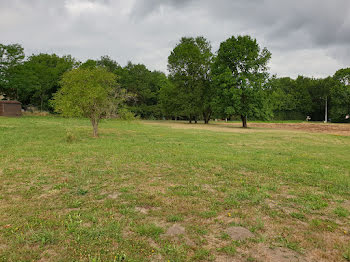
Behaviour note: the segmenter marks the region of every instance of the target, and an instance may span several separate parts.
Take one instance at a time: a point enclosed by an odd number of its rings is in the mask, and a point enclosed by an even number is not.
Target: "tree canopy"
[[[210,71],[213,54],[212,55],[210,42],[203,37],[183,37],[173,50],[168,58],[168,63],[169,77],[176,89],[172,90],[174,97],[171,101],[181,106],[178,111],[179,114],[187,116],[190,122],[194,118],[197,122],[198,117],[202,115],[206,123],[208,123],[211,112],[211,96]],[[166,106],[173,107],[172,103],[168,105],[164,100],[162,105]],[[182,102],[180,103],[176,103],[175,99]]]
[[[274,119],[279,120],[303,120],[307,118],[315,121],[350,122],[350,68],[339,69],[334,75],[322,78],[312,78],[300,75],[297,78],[270,76],[267,66],[272,54],[265,48],[261,48],[255,39],[250,36],[233,36],[221,43],[218,51],[213,55],[211,44],[205,37],[181,37],[168,56],[168,75],[159,71],[152,71],[144,64],[128,62],[124,67],[107,55],[81,62],[69,55],[46,54],[42,53],[25,57],[24,48],[19,44],[0,44],[0,99],[19,100],[24,109],[28,109],[55,112],[50,101],[55,93],[62,89],[62,78],[65,73],[75,69],[88,70],[103,69],[116,77],[120,90],[126,90],[128,99],[123,105],[123,109],[127,114],[147,119],[182,119],[190,122],[200,120],[207,124],[211,118],[236,120],[241,119],[243,127],[247,127],[247,119],[258,120]]]
[[[266,92],[264,92],[268,79],[267,64],[272,54],[265,48],[261,50],[257,42],[249,36],[233,36],[221,43],[217,56],[213,65],[213,76],[217,91],[216,107],[219,112],[228,116],[233,115],[239,115],[242,121],[243,127],[247,127],[247,117],[267,118],[270,112],[266,97]]]
[[[82,116],[90,119],[93,127],[93,136],[98,136],[98,124],[101,118],[105,117],[115,112],[119,103],[123,100],[122,92],[117,83],[117,79],[116,75],[108,71],[104,68],[98,68],[82,68],[74,69],[64,74],[60,83],[62,87],[54,96],[52,102],[56,112],[60,113],[65,116]]]

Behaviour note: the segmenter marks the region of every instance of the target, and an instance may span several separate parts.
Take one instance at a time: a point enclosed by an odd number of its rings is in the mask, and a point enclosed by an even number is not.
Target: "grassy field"
[[[100,126],[100,139],[91,138],[91,128],[88,120],[47,117],[24,117],[20,118],[0,118],[0,261],[235,261],[350,261],[350,136],[303,132],[290,130],[255,128],[246,130],[235,127],[192,125],[181,123],[140,121],[136,122],[104,121]],[[235,238],[238,234],[248,232],[249,237],[241,240]]]

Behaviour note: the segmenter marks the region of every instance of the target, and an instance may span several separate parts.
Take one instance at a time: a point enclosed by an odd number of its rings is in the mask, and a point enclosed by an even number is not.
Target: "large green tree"
[[[161,88],[167,80],[165,74],[157,71],[150,71],[145,65],[141,64],[134,64],[130,62],[123,68],[116,69],[116,71],[120,77],[120,83],[122,87],[128,91],[128,93],[133,94],[133,99],[131,99],[127,102],[129,110],[135,114],[143,118],[161,118],[161,109],[159,105],[158,100],[159,92]]]
[[[73,68],[77,65],[76,61],[70,56],[66,56],[60,57],[55,54],[39,54],[30,56],[26,62],[24,63],[24,67],[22,71],[22,75],[25,75],[30,81],[23,80],[26,85],[27,94],[30,95],[30,104],[39,107],[41,111],[44,110],[50,110],[49,101],[54,93],[60,88],[59,82],[63,74]]]
[[[210,72],[213,55],[211,51],[211,47],[210,42],[203,37],[183,37],[170,54],[168,58],[168,63],[169,77],[176,89],[171,91],[176,91],[174,94],[176,98],[180,103],[181,114],[188,117],[190,123],[194,117],[196,122],[199,116],[203,116],[205,123],[208,123],[211,115],[211,111],[212,87],[210,80]]]
[[[103,68],[99,67],[97,68],[82,68],[74,69],[64,74],[60,83],[62,87],[54,96],[52,102],[56,112],[60,113],[65,116],[80,116],[90,118],[93,129],[93,136],[98,137],[98,124],[101,119],[114,113],[118,106],[123,101],[124,93],[117,83],[117,76]]]
[[[20,65],[21,65],[25,57],[24,50],[22,46],[18,44],[12,44],[8,45],[0,44],[0,94],[3,94],[6,98],[13,99],[18,99],[18,79],[21,75]]]
[[[307,78],[302,76],[297,76],[299,77],[295,80],[288,77],[279,78],[275,78],[271,79],[271,91],[270,97],[272,102],[274,114],[274,119],[285,120],[294,120],[298,119],[301,120],[306,119],[306,116],[312,114],[312,98],[309,92],[310,87],[314,79]]]
[[[332,87],[330,92],[331,94],[331,103],[330,116],[332,121],[341,122],[350,122],[349,116],[350,114],[350,68],[345,68],[337,71],[333,77],[336,82]]]
[[[264,90],[268,79],[267,66],[272,54],[265,48],[261,49],[256,40],[247,35],[237,37],[233,36],[220,44],[217,56],[213,66],[214,81],[219,90],[216,102],[216,108],[224,114],[228,116],[237,115],[241,118],[243,127],[247,128],[247,118],[251,117],[266,118],[271,112]]]

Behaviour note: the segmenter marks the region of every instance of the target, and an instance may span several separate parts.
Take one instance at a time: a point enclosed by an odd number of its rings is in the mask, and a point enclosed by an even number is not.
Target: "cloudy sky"
[[[256,38],[261,46],[266,47],[272,52],[271,71],[279,76],[288,76],[295,77],[300,74],[317,77],[332,75],[339,68],[350,67],[350,0],[344,0],[145,0],[0,0],[0,43],[21,43],[27,55],[42,52],[72,55],[82,61],[91,58],[95,59],[107,54],[123,66],[130,60],[135,63],[145,63],[149,68],[166,72],[167,57],[182,36],[195,36],[202,35],[211,41],[215,53],[221,42],[233,35],[248,34]]]

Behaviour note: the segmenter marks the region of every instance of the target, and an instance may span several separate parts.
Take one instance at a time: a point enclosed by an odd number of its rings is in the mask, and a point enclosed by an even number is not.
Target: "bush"
[[[129,121],[134,120],[135,120],[135,116],[134,113],[130,112],[128,109],[124,108],[123,108],[119,110],[118,115],[120,119]]]

